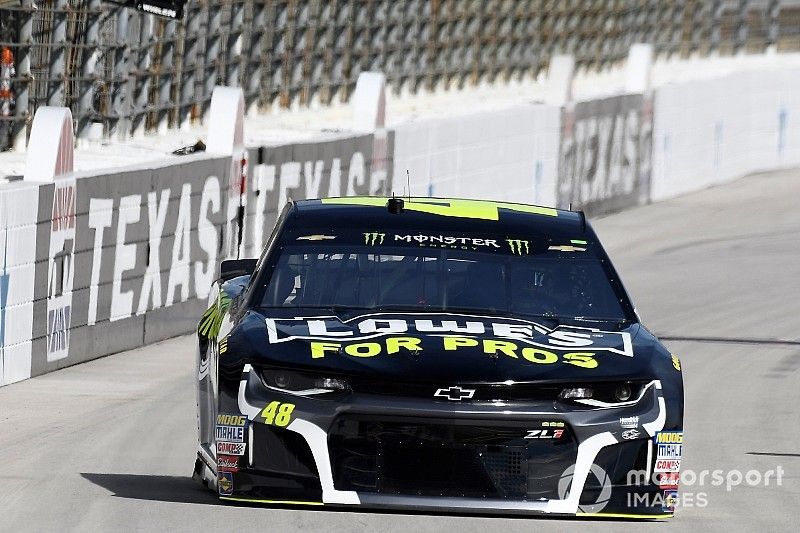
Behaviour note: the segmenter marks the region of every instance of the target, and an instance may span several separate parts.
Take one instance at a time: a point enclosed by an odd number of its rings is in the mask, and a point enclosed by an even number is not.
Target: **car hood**
[[[637,323],[620,328],[614,323],[584,322],[558,323],[548,319],[527,319],[460,313],[337,312],[271,309],[246,312],[230,336],[236,338],[223,358],[227,364],[247,363],[329,372],[336,374],[368,376],[374,379],[440,383],[460,383],[518,381],[586,381],[616,379],[652,379],[655,373],[654,354],[658,341]]]

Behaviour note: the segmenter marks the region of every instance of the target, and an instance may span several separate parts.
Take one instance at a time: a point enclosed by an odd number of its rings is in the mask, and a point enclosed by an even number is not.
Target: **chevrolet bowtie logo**
[[[464,389],[458,386],[452,386],[450,387],[437,389],[434,395],[436,397],[442,397],[454,401],[459,401],[463,399],[470,399],[474,396],[475,390],[473,389]]]
[[[378,244],[383,244],[385,235],[384,233],[371,232],[367,233],[363,233],[364,238],[365,240],[365,244],[372,246]]]
[[[525,240],[510,239],[506,239],[506,241],[509,245],[513,254],[518,255],[529,254],[529,241]]]

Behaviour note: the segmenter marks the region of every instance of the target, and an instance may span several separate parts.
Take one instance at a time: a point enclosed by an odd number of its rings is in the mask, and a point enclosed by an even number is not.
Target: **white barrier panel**
[[[211,153],[223,155],[231,155],[235,149],[242,147],[244,143],[244,102],[242,88],[216,86],[213,90],[209,113],[208,134],[206,145],[206,150]]]
[[[37,185],[19,182],[0,186],[0,386],[29,378],[31,373],[32,338],[36,255],[36,236],[39,198]]]
[[[461,197],[523,202],[551,206],[555,206],[561,117],[561,108],[556,106],[532,105],[495,111],[405,124],[396,128],[394,138],[394,166],[392,191],[396,194],[410,193],[417,196]],[[410,191],[406,191],[407,171],[410,177]]]
[[[248,164],[248,152],[244,145],[244,98],[242,89],[237,87],[216,86],[213,90],[209,114],[209,122],[206,151],[210,153],[229,156],[231,160],[231,167],[229,172],[230,180],[228,191],[226,236],[234,236],[226,240],[230,247],[223,251],[224,258],[239,258],[242,250],[243,233],[246,199]]]
[[[358,77],[352,103],[354,116],[353,129],[358,132],[371,132],[384,127],[385,121],[385,75],[380,72],[361,72]]]
[[[24,179],[28,181],[52,181],[57,177],[72,172],[73,168],[73,148],[74,144],[71,113],[69,108],[44,106],[37,109],[33,121],[27,151],[26,165]]]
[[[653,44],[638,43],[631,45],[627,58],[625,69],[625,92],[629,94],[640,93],[647,93],[651,87],[651,75],[653,59]]]
[[[664,86],[656,91],[654,109],[653,172],[651,199],[657,201],[707,187],[755,172],[800,165],[800,119],[800,69],[731,74],[723,78]]]
[[[575,61],[573,55],[555,55],[551,58],[548,70],[547,85],[546,95],[544,100],[547,104],[556,105],[563,105],[568,102],[572,101],[572,88],[574,79]]]

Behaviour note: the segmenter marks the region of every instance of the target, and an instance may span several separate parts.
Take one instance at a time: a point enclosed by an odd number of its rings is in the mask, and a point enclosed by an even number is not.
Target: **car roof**
[[[587,235],[587,226],[583,213],[521,203],[451,198],[403,197],[404,208],[402,213],[394,214],[387,209],[388,197],[356,196],[295,201],[293,208],[292,225],[311,228],[336,227],[357,227],[372,231],[388,228],[425,231],[447,231],[501,233],[523,233],[534,230],[538,233],[577,236]]]

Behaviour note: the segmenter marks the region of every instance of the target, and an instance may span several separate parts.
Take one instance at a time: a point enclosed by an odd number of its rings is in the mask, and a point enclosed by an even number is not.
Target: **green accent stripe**
[[[556,209],[522,204],[477,200],[424,198],[406,199],[404,209],[406,210],[451,217],[490,220],[499,220],[499,208],[523,213],[557,217],[558,213]],[[321,200],[322,204],[333,205],[345,205],[362,206],[385,207],[388,199],[376,197],[347,197],[343,198],[326,198]]]
[[[227,500],[243,502],[254,503],[278,504],[283,505],[313,505],[320,506],[324,505],[323,502],[311,501],[276,500],[243,498],[227,496],[220,496],[219,498],[223,500]]]
[[[580,517],[589,518],[597,517],[602,518],[620,518],[643,519],[662,519],[671,518],[675,515],[673,513],[657,514],[635,514],[613,513],[605,513],[599,512],[597,513],[576,513],[576,516]]]
[[[580,240],[574,239],[570,241],[573,244],[580,244],[584,245],[588,244],[587,241],[583,240]]]
[[[218,336],[224,314],[226,313],[231,303],[231,299],[224,290],[220,289],[220,292],[216,301],[204,313],[198,325],[198,333],[202,336],[209,339],[214,339]]]

